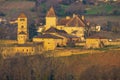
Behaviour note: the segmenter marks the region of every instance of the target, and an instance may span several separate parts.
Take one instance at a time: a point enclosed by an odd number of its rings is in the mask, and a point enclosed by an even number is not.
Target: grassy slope
[[[102,25],[102,24],[106,24],[108,20],[109,21],[114,22],[119,22],[120,24],[120,19],[119,21],[120,17],[120,16],[86,16],[86,19],[91,22]]]
[[[105,53],[90,55],[92,54],[75,55],[67,57],[51,58],[44,58],[37,55],[36,56],[22,57],[16,58],[5,60],[0,68],[0,78],[3,73],[4,75],[4,76],[8,74],[8,75],[11,74],[11,76],[23,77],[22,76],[22,75],[26,76],[30,78],[30,73],[28,73],[32,70],[34,71],[33,75],[39,78],[35,79],[37,80],[49,80],[47,79],[42,79],[45,78],[46,78],[51,74],[50,70],[54,71],[54,76],[55,80],[70,80],[68,79],[64,79],[65,77],[69,77],[71,75],[75,78],[72,80],[81,80],[79,79],[81,75],[81,74],[85,72],[86,70],[87,69],[93,67],[92,70],[93,68],[92,72],[94,72],[94,67],[92,66],[97,66],[105,68],[104,72],[105,71],[109,71],[109,69],[113,68],[120,67],[120,53],[117,51],[111,51],[107,52],[103,52]],[[40,78],[40,77],[44,77],[41,79]],[[16,73],[19,72],[20,70],[20,73]],[[91,73],[89,74],[94,74],[92,73]],[[102,70],[101,68],[100,70]],[[97,74],[99,74],[98,72]]]
[[[7,18],[12,18],[10,17],[14,18],[18,16],[18,14],[21,14],[19,13],[24,12],[28,14],[29,15],[34,16],[34,13],[32,12],[31,11],[32,8],[34,8],[35,3],[31,1],[4,1],[6,2],[1,2],[0,5],[1,3],[0,7],[0,11],[4,12],[5,13]]]
[[[86,13],[87,14],[94,14],[105,13],[109,14],[112,13],[112,12],[114,8],[115,7],[109,4],[102,4],[98,6],[89,6],[89,8]]]

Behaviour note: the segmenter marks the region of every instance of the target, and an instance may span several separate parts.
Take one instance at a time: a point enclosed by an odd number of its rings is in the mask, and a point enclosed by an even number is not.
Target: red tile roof
[[[85,27],[85,25],[84,21],[80,18],[79,17],[78,15],[74,15],[76,16],[72,18],[66,25],[66,26],[73,27]]]
[[[26,15],[23,13],[22,13],[17,17],[20,18],[26,18]]]
[[[66,25],[66,23],[68,23],[71,19],[62,18],[62,20],[61,18],[58,22],[58,25]]]

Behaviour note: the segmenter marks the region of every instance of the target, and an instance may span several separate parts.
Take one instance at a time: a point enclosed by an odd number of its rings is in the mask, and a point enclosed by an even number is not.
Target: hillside
[[[13,19],[15,18],[22,12],[26,13],[28,16],[35,17],[33,15],[35,15],[35,13],[31,11],[34,7],[35,6],[35,2],[32,2],[32,1],[24,1],[24,0],[23,1],[4,1],[4,2],[0,2],[0,12],[3,12],[5,14],[5,17],[8,19],[10,18],[10,19]],[[32,15],[32,16],[31,15]]]
[[[75,55],[66,57],[62,57],[52,58],[54,57],[47,58],[43,56],[38,55],[26,57],[20,57],[12,58],[5,60],[1,60],[0,71],[0,80],[37,80],[100,80],[119,80],[120,78],[119,73],[120,75],[120,55],[119,51],[107,51],[107,52],[91,55],[93,54],[87,54]]]

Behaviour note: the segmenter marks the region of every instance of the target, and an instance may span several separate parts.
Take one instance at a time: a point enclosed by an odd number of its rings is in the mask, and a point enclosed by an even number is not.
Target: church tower
[[[52,6],[47,13],[46,18],[46,23],[45,30],[49,29],[51,26],[54,27],[56,27],[57,22],[57,18],[55,14],[54,8]]]
[[[21,13],[18,18],[17,21],[18,24],[17,35],[18,44],[24,44],[28,39],[28,31],[27,22],[27,18],[25,14],[23,13]]]

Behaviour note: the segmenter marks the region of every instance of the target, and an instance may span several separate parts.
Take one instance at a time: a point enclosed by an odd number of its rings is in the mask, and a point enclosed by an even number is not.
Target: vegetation
[[[90,15],[88,14],[94,15],[99,14],[100,15],[111,14],[114,7],[114,5],[106,4],[102,4],[95,6],[91,5],[93,6],[89,6],[88,11],[87,9],[85,14]]]
[[[119,65],[120,58],[120,54],[116,50],[113,54],[113,51],[112,51],[104,53],[91,55],[92,54],[82,55],[75,55],[67,57],[63,57],[53,58],[54,57],[47,58],[43,56],[38,55],[26,57],[20,57],[12,58],[4,60],[0,66],[0,80],[89,80],[87,79],[92,80],[119,80],[120,78],[119,76],[120,72],[120,63]]]

